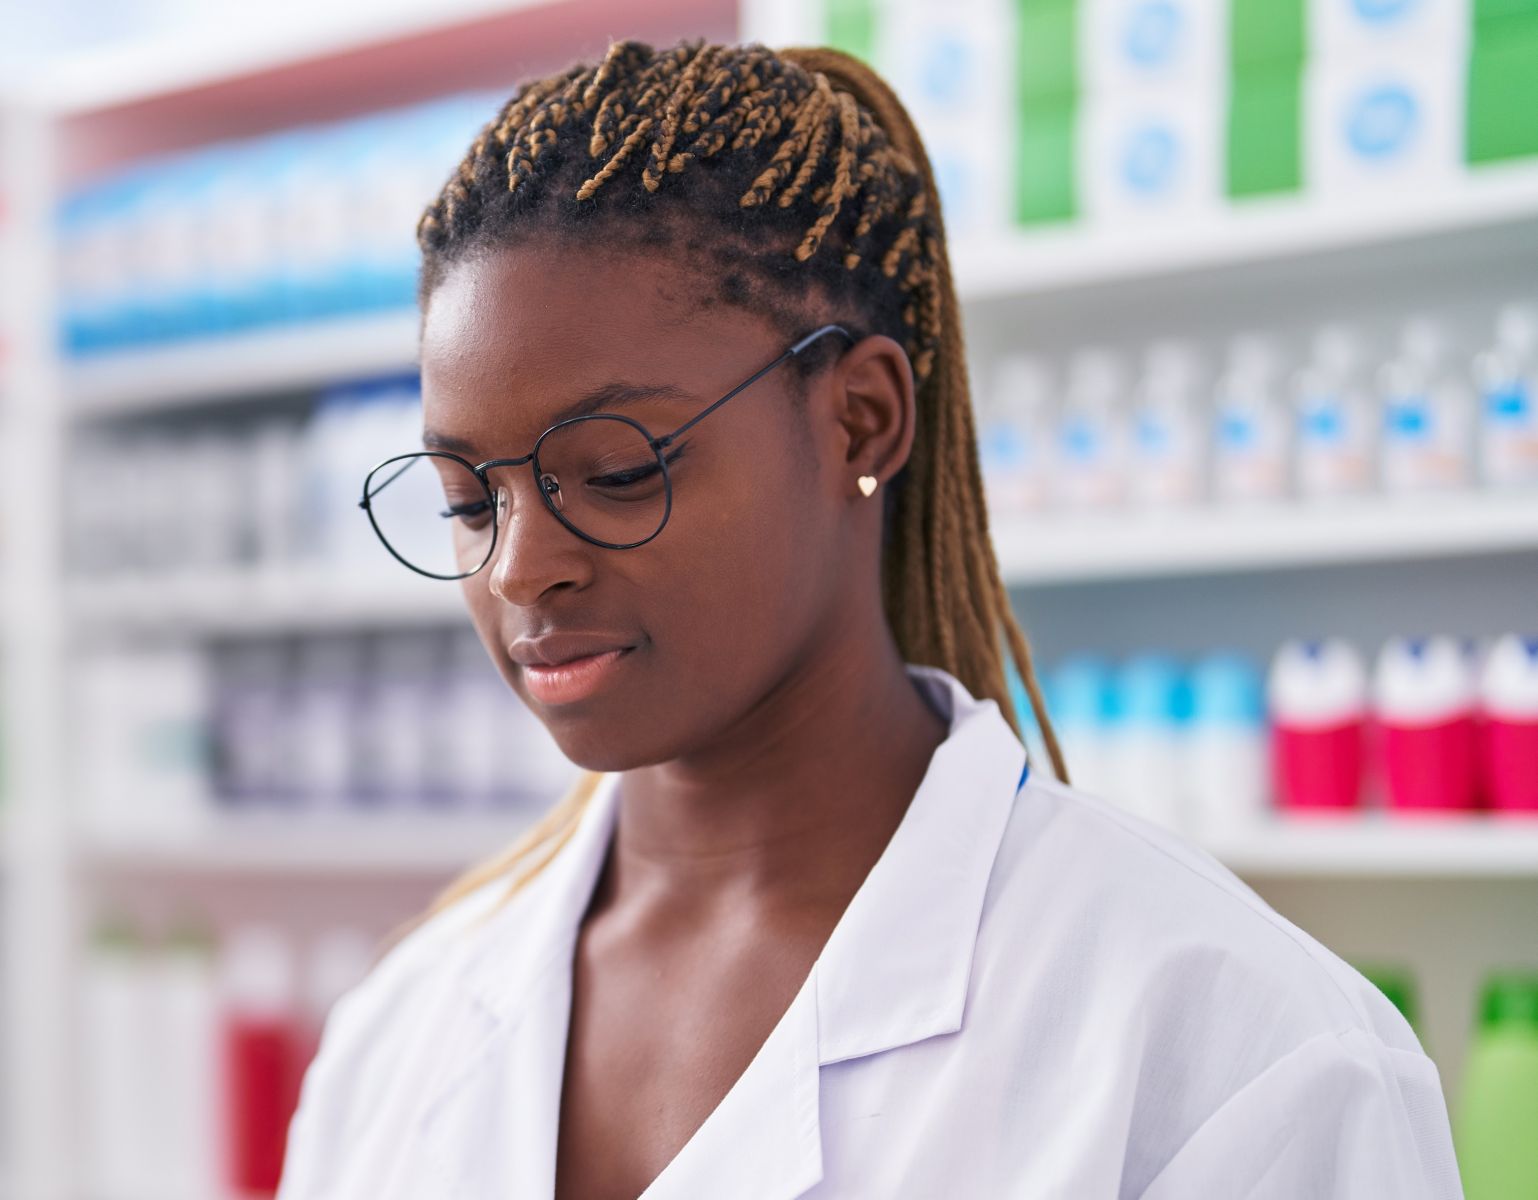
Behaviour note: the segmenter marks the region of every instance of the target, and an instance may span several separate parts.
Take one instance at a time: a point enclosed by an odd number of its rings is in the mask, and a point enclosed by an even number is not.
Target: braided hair
[[[688,40],[662,50],[629,39],[613,43],[597,65],[583,63],[523,85],[482,132],[418,224],[423,307],[448,267],[482,251],[534,239],[569,239],[663,250],[699,265],[716,288],[698,302],[747,306],[792,338],[802,335],[811,298],[819,298],[855,336],[885,333],[904,347],[914,375],[918,424],[910,458],[886,491],[882,583],[885,612],[905,661],[942,667],[978,697],[994,699],[1017,733],[1021,729],[1006,680],[1006,649],[1022,679],[1057,777],[1068,780],[1066,765],[1043,702],[1027,640],[1014,619],[989,536],[958,307],[931,167],[912,121],[889,86],[860,60],[828,48],[783,49]],[[508,849],[450,883],[425,912],[394,937],[522,864],[509,895],[533,877],[564,846],[600,777],[587,772],[572,791]],[[819,352],[801,355],[791,363],[803,383],[838,346],[824,338]]]

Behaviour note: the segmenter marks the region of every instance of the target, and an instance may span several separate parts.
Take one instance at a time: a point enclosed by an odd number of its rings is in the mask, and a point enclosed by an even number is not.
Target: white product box
[[[1084,99],[1079,131],[1079,170],[1085,215],[1096,221],[1157,217],[1178,222],[1205,220],[1222,205],[1224,86],[1216,80],[1200,87],[1152,88],[1090,95]]]
[[[1078,50],[1082,91],[1111,91],[1157,85],[1190,85],[1221,77],[1227,72],[1228,0],[1080,0]]]
[[[1305,174],[1308,188],[1319,196],[1349,197],[1376,187],[1423,191],[1449,186],[1462,175],[1463,116],[1466,66],[1459,50],[1444,47],[1440,52],[1414,55],[1380,55],[1315,64],[1309,69],[1305,102]]]
[[[1015,39],[1013,8],[1006,0],[897,0],[883,10],[877,36],[877,54],[881,68],[912,117],[924,142],[939,190],[948,235],[964,236],[1000,230],[1008,226],[1012,163],[1013,70]]]
[[[1465,52],[1471,42],[1473,18],[1470,0],[1309,0],[1307,23],[1310,59],[1318,62],[1384,52],[1397,52],[1413,56],[1423,50]]]

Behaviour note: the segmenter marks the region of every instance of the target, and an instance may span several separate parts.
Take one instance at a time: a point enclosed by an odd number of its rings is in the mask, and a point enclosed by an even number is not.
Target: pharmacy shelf
[[[1202,845],[1242,877],[1485,877],[1538,878],[1538,817],[1444,816],[1391,817],[1381,812],[1361,816],[1280,818],[1249,829],[1200,838]]]
[[[343,574],[332,572],[223,571],[145,576],[76,583],[69,588],[69,615],[79,629],[97,632],[172,632],[203,636],[265,634],[461,623],[468,620],[460,585],[415,575],[384,558],[383,569]]]
[[[419,816],[347,823],[306,817],[216,822],[197,835],[168,840],[128,843],[88,842],[85,853],[91,868],[116,875],[352,877],[421,877],[451,874],[510,845],[536,814],[519,811],[495,821],[480,815],[425,819]],[[1254,827],[1192,839],[1241,876],[1348,878],[1538,878],[1538,818],[1421,817],[1408,820],[1375,813],[1366,816],[1275,819]]]
[[[203,829],[179,837],[125,841],[90,838],[83,841],[83,863],[91,870],[118,876],[278,876],[323,878],[370,878],[447,876],[490,857],[511,844],[544,809],[532,803],[528,808],[510,809],[503,815],[457,814],[428,817],[417,814],[362,818],[326,817],[310,814],[284,818],[270,815],[210,820]]]
[[[1390,497],[1314,503],[1295,502],[1157,511],[1115,511],[1071,516],[1049,514],[998,518],[993,523],[995,544],[1006,583],[1021,586],[1273,570],[1358,562],[1420,560],[1485,554],[1538,552],[1538,496],[1472,491],[1438,496]]]
[[[1432,559],[1484,554],[1538,552],[1538,498],[1477,493],[1346,503],[1067,516],[1046,514],[995,520],[994,536],[1003,575],[1009,586],[1031,586],[1305,568],[1329,564]],[[464,623],[468,619],[461,587],[398,569],[380,551],[380,567],[356,572],[219,570],[75,581],[68,590],[69,615],[76,628],[97,633],[183,633],[196,636],[261,635]]]
[[[1245,288],[1260,289],[1268,280],[1268,267],[1286,274],[1311,274],[1325,258],[1334,262],[1389,253],[1400,268],[1414,268],[1420,251],[1451,245],[1464,254],[1478,244],[1491,258],[1510,253],[1531,255],[1538,246],[1538,165],[1521,163],[1481,168],[1444,186],[1396,192],[1390,197],[1365,191],[1359,197],[1291,198],[1253,202],[1175,224],[1129,221],[959,239],[951,255],[958,291],[964,300],[983,302],[1050,296],[1087,289],[1114,288],[1140,281],[1179,283],[1200,276],[1242,273]]]
[[[414,309],[324,320],[163,347],[105,355],[78,363],[68,370],[65,383],[73,413],[85,417],[127,416],[169,408],[318,388],[344,379],[409,370],[415,366],[417,351],[417,317]]]

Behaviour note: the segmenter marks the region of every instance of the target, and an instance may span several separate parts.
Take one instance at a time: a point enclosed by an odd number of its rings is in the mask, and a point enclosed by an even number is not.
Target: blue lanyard
[[[1017,784],[1017,791],[1024,786],[1030,772],[1030,764],[1028,758],[1022,770],[1019,781]]]

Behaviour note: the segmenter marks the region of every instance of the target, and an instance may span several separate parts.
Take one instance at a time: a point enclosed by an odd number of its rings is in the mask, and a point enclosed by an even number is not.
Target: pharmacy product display
[[[979,456],[992,508],[1000,514],[1148,510],[1203,503],[1230,508],[1252,503],[1324,503],[1374,495],[1401,497],[1479,490],[1494,494],[1538,490],[1538,302],[1512,300],[1488,315],[1482,329],[1455,337],[1453,322],[1433,316],[1413,317],[1377,341],[1355,324],[1322,325],[1297,348],[1263,330],[1242,334],[1217,347],[1176,339],[1156,340],[1138,356],[1110,346],[1081,346],[1056,366],[1041,355],[1006,353],[983,379],[979,417]]]
[[[1538,1122],[1538,970],[1500,972],[1487,979],[1482,991],[1478,1022],[1465,1068],[1460,1105],[1455,1110],[1455,1144],[1467,1200],[1497,1200],[1538,1194],[1538,1140],[1531,1135]]]
[[[1043,673],[1044,693],[1077,785],[1157,822],[1201,836],[1245,831],[1279,812],[1295,815],[1380,811],[1393,816],[1490,813],[1538,820],[1538,638],[1507,635],[1481,647],[1453,637],[1389,638],[1372,659],[1342,639],[1290,640],[1279,647],[1267,668],[1237,653],[1216,652],[1188,661],[1164,652],[1144,652],[1119,661],[1088,654],[1065,659]],[[1027,745],[1039,745],[1039,730],[1027,720]],[[1018,707],[1026,703],[1017,679],[1011,679]]]
[[[177,641],[97,651],[81,664],[77,708],[83,740],[83,821],[94,837],[108,846],[179,839],[208,831],[217,818],[268,815],[358,820],[413,817],[426,821],[462,815],[528,814],[563,794],[576,772],[542,725],[497,673],[473,630],[445,630],[246,641],[209,647]]]
[[[294,1112],[304,1071],[314,1054],[330,1007],[369,972],[377,949],[372,939],[350,926],[328,927],[301,943],[274,925],[246,922],[218,934],[202,920],[185,914],[165,935],[155,935],[124,913],[113,913],[99,921],[83,969],[81,992],[88,1110],[83,1129],[91,1195],[154,1196],[170,1200],[205,1200],[212,1195],[271,1195],[280,1177],[288,1124]]]
[[[1290,641],[1277,650],[1267,682],[1271,712],[1275,794],[1280,807],[1298,813],[1350,812],[1377,806],[1396,816],[1485,812],[1498,816],[1538,818],[1538,678],[1538,637],[1510,634],[1483,646],[1448,636],[1388,638],[1371,664],[1353,645],[1337,639]]]
[[[343,383],[322,391],[310,405],[251,418],[237,415],[183,422],[93,426],[81,440],[77,462],[101,487],[69,490],[69,561],[81,577],[192,576],[221,570],[308,571],[356,577],[361,571],[397,579],[400,568],[381,550],[358,503],[369,468],[402,448],[421,444],[420,388],[414,374]]]
[[[138,162],[128,169],[88,183],[63,199],[58,215],[61,268],[61,343],[71,356],[88,356],[348,314],[411,307],[418,259],[413,233],[416,220],[502,96],[471,94],[337,123],[294,129],[255,139],[215,144],[190,153]]]
[[[782,41],[825,41],[868,59],[894,84],[931,148],[950,227],[963,232],[1075,220],[1123,226],[1131,219],[1195,225],[1248,198],[1307,194],[1323,202],[1452,189],[1483,164],[1538,155],[1538,124],[1524,114],[1532,77],[1538,72],[1538,27],[1528,6],[1472,0],[1354,3],[1336,0],[964,0],[938,8],[911,0],[809,0],[803,23],[777,28]]]

